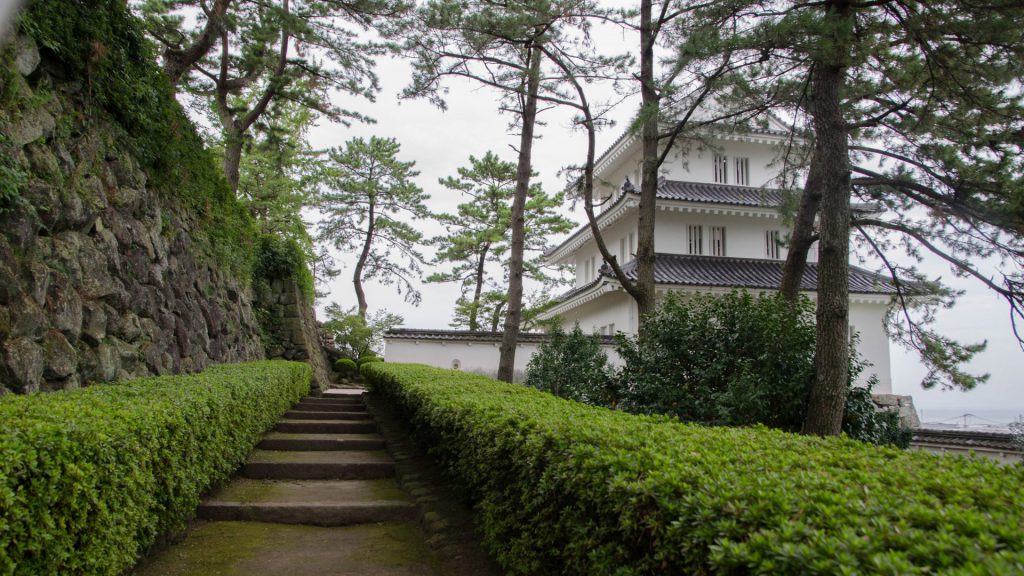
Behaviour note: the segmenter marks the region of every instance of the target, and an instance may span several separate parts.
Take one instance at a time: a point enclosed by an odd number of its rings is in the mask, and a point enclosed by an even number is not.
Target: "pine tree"
[[[406,220],[421,222],[432,216],[424,204],[429,197],[411,180],[419,173],[412,169],[416,162],[401,162],[397,157],[400,147],[395,139],[372,137],[368,142],[360,137],[348,141],[343,148],[330,149],[323,191],[317,205],[325,217],[319,227],[319,240],[329,242],[337,249],[358,254],[352,280],[358,303],[357,315],[365,321],[368,305],[363,285],[366,280],[375,280],[386,285],[395,285],[408,301],[418,304],[421,296],[413,283],[419,279],[424,260],[419,248],[423,243],[422,233]]]
[[[432,274],[427,282],[460,282],[462,291],[456,310],[456,327],[465,326],[471,330],[481,330],[484,323],[480,318],[504,318],[501,312],[507,303],[507,295],[502,295],[498,314],[479,314],[485,309],[484,298],[488,287],[494,285],[493,266],[500,266],[502,279],[509,273],[505,258],[510,249],[511,207],[516,179],[516,165],[502,160],[492,152],[488,152],[481,158],[470,157],[470,166],[458,168],[458,177],[448,177],[439,181],[443,186],[469,197],[469,201],[458,205],[455,214],[438,214],[437,217],[446,228],[446,234],[432,239],[431,243],[438,247],[435,264],[448,263],[453,266],[449,271]],[[535,183],[527,193],[524,227],[524,251],[534,254],[524,262],[524,275],[549,287],[555,280],[540,267],[540,257],[551,236],[572,230],[572,222],[554,212],[564,201],[564,193],[549,196]],[[493,310],[496,299],[493,294],[487,298]]]
[[[242,148],[252,135],[255,124],[275,102],[294,102],[311,112],[311,118],[321,116],[340,122],[365,119],[361,114],[335,105],[331,100],[332,91],[372,100],[379,87],[372,60],[386,51],[383,44],[362,39],[373,26],[388,31],[410,6],[402,0],[359,0],[341,3],[324,0],[214,0],[211,5],[201,0],[145,0],[139,7],[150,33],[162,49],[164,72],[185,92],[192,95],[208,113],[213,124],[219,126],[224,153],[223,170],[233,191],[238,187]]]

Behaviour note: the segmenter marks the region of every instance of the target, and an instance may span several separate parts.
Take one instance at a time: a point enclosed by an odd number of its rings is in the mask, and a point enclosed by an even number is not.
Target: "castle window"
[[[626,242],[626,238],[620,238],[619,247],[619,264],[624,265],[627,261]]]
[[[766,257],[770,259],[780,259],[781,253],[781,236],[779,230],[769,230],[765,232],[765,241]]]
[[[630,231],[628,238],[628,248],[629,250],[627,255],[632,258],[635,253],[634,240],[634,233]]]
[[[713,168],[714,182],[724,184],[728,183],[728,161],[727,156],[717,153],[713,155]]]
[[[750,186],[749,162],[749,158],[735,158],[735,179],[734,181],[737,185]]]
[[[688,251],[689,254],[699,255],[703,254],[702,227],[701,225],[687,225]]]
[[[726,235],[724,226],[712,226],[710,229],[710,254],[714,256],[726,256]]]

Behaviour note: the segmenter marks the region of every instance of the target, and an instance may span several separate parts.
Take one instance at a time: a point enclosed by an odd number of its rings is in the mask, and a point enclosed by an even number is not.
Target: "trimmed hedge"
[[[308,364],[276,361],[214,366],[197,375],[147,378],[74,390],[29,396],[6,396],[0,400],[0,575],[72,574],[122,574],[162,535],[183,529],[207,489],[230,476],[269,427],[310,388],[311,371]]]
[[[811,438],[765,428],[716,428],[685,424],[660,416],[636,416],[560,399],[549,394],[471,374],[415,365],[376,364],[363,367],[375,391],[382,393],[407,416],[416,437],[428,445],[447,472],[476,506],[485,542],[510,574],[1004,574],[1024,572],[1024,466],[1001,466],[988,460],[947,457],[876,447],[844,438]]]
[[[346,377],[352,377],[358,374],[358,368],[356,363],[354,360],[347,358],[340,358],[335,361],[334,365],[335,371]]]

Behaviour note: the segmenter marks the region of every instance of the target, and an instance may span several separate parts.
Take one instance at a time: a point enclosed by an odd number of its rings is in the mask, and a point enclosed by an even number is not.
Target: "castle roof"
[[[661,253],[655,255],[655,284],[663,286],[688,286],[704,288],[733,288],[753,290],[777,290],[781,283],[784,261],[777,260],[688,255]],[[854,266],[849,266],[849,293],[882,296],[894,295],[896,291],[891,278]],[[579,296],[593,292],[617,283],[610,269],[605,265],[600,268],[598,277],[593,281],[573,289],[559,296],[556,301],[567,302]],[[807,262],[801,285],[801,291],[815,292],[817,285],[818,263]],[[637,260],[632,260],[622,268],[629,280],[635,281],[637,277]]]

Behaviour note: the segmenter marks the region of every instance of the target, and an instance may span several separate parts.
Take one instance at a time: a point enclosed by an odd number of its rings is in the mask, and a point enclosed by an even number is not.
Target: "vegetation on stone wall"
[[[846,439],[808,437],[766,428],[703,427],[658,416],[639,416],[571,402],[521,386],[502,383],[477,375],[416,365],[382,363],[362,367],[375,392],[385,395],[409,420],[415,438],[427,445],[464,495],[474,503],[485,542],[509,574],[795,574],[1007,574],[1024,572],[1024,467],[1007,467],[985,459],[967,459],[875,447]]]
[[[205,238],[196,238],[221,262],[238,274],[247,273],[252,264],[254,225],[247,211],[237,202],[187,115],[175,99],[173,87],[157,66],[156,54],[139,23],[122,0],[99,0],[88,2],[73,0],[48,0],[44,2],[32,2],[22,13],[19,25],[21,31],[37,43],[48,67],[47,72],[72,85],[79,105],[65,111],[71,117],[57,120],[80,132],[96,121],[92,115],[108,120],[123,130],[118,142],[139,162],[149,177],[148,185],[170,198],[178,199],[200,216]]]
[[[147,378],[121,383],[33,396],[7,395],[0,402],[0,575],[70,574],[123,575],[160,535],[181,530],[198,505],[201,494],[230,475],[282,413],[310,389],[310,368],[307,364],[277,361],[215,366],[202,373],[185,376]]]

